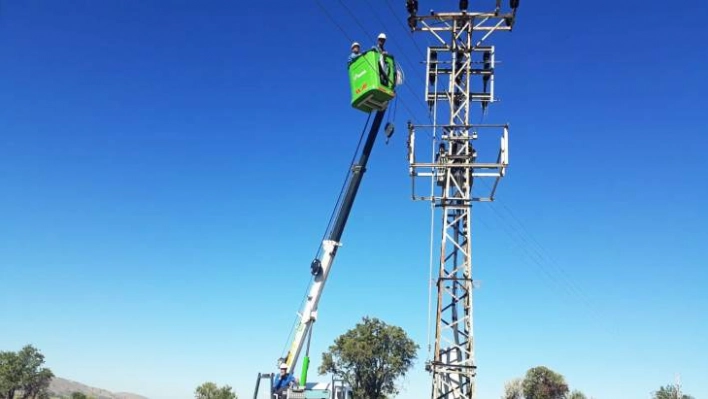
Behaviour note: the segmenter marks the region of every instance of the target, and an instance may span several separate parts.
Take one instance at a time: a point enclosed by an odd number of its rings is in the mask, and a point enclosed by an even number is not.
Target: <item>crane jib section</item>
[[[352,166],[343,201],[337,212],[334,222],[328,236],[322,243],[321,257],[312,262],[311,269],[314,279],[309,291],[305,305],[300,317],[290,349],[284,362],[288,365],[288,372],[292,372],[295,367],[306,340],[317,317],[317,308],[343,233],[348,219],[372,150],[386,110],[377,111],[368,134],[358,162]]]

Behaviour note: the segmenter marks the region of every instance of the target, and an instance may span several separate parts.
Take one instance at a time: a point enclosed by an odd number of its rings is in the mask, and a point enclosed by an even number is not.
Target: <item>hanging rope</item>
[[[434,256],[434,239],[435,217],[435,202],[434,198],[436,177],[434,169],[431,180],[430,193],[431,198],[430,207],[429,264],[428,304],[427,342],[428,350],[428,360],[430,360],[432,345],[431,346],[432,304],[433,274]],[[435,68],[435,74],[436,80],[434,86],[434,98],[432,116],[433,131],[432,132],[431,163],[435,164],[435,158],[437,142],[437,105],[438,99],[437,70],[438,66],[436,61]]]

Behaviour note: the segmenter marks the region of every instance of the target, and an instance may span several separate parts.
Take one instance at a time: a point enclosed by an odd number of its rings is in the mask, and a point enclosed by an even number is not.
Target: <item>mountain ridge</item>
[[[133,393],[125,392],[113,392],[103,389],[94,387],[72,380],[55,376],[50,383],[48,390],[50,394],[50,397],[57,398],[69,397],[74,392],[78,392],[83,393],[88,396],[95,399],[149,399],[147,397]]]

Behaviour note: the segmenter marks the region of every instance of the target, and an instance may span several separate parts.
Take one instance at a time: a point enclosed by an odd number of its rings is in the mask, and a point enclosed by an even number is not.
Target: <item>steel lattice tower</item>
[[[499,31],[511,31],[515,21],[518,0],[502,5],[502,0],[473,0],[474,5],[489,3],[490,11],[468,11],[468,1],[459,1],[460,12],[440,13],[432,11],[427,15],[417,15],[419,1],[407,0],[408,24],[413,32],[428,32],[434,37],[436,45],[427,47],[425,99],[433,115],[431,125],[408,125],[409,134],[408,145],[412,195],[415,200],[430,201],[434,209],[441,213],[441,240],[439,250],[438,272],[431,281],[437,294],[434,349],[426,367],[432,374],[432,399],[476,398],[475,385],[476,370],[473,325],[472,224],[472,203],[479,201],[492,201],[498,185],[508,166],[508,125],[472,124],[473,116],[483,117],[490,104],[496,101],[494,94],[495,47],[489,44],[491,35]],[[498,151],[488,151],[490,156],[496,155],[496,159],[484,157],[488,148],[479,142],[495,133],[500,134]],[[417,178],[431,178],[430,195],[418,195]],[[416,131],[429,130],[432,145],[416,146]],[[491,179],[483,195],[473,196],[473,184],[481,178]],[[425,151],[432,160],[428,163],[418,162],[416,151]],[[476,192],[483,187],[475,187]]]

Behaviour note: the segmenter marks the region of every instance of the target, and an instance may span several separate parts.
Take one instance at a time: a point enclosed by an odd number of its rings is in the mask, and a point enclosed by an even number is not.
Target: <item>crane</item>
[[[389,102],[395,97],[395,86],[400,80],[393,56],[370,50],[364,53],[349,65],[349,73],[352,99],[351,103],[352,107],[366,113],[376,112],[357,162],[352,165],[347,180],[342,201],[335,209],[333,221],[322,242],[318,257],[311,262],[310,271],[312,280],[304,307],[299,314],[294,336],[287,355],[279,361],[288,373],[293,373],[303,349],[305,349],[300,377],[296,384],[288,388],[280,398],[287,399],[348,399],[352,397],[351,388],[342,382],[333,380],[329,383],[307,383],[307,376],[309,361],[309,349],[313,326],[317,318],[317,309],[348,220]],[[269,381],[270,398],[274,396],[272,388],[275,375],[271,373],[258,373],[254,395],[254,399],[258,398],[261,381],[265,379]],[[386,135],[392,134],[393,129],[386,128]]]

